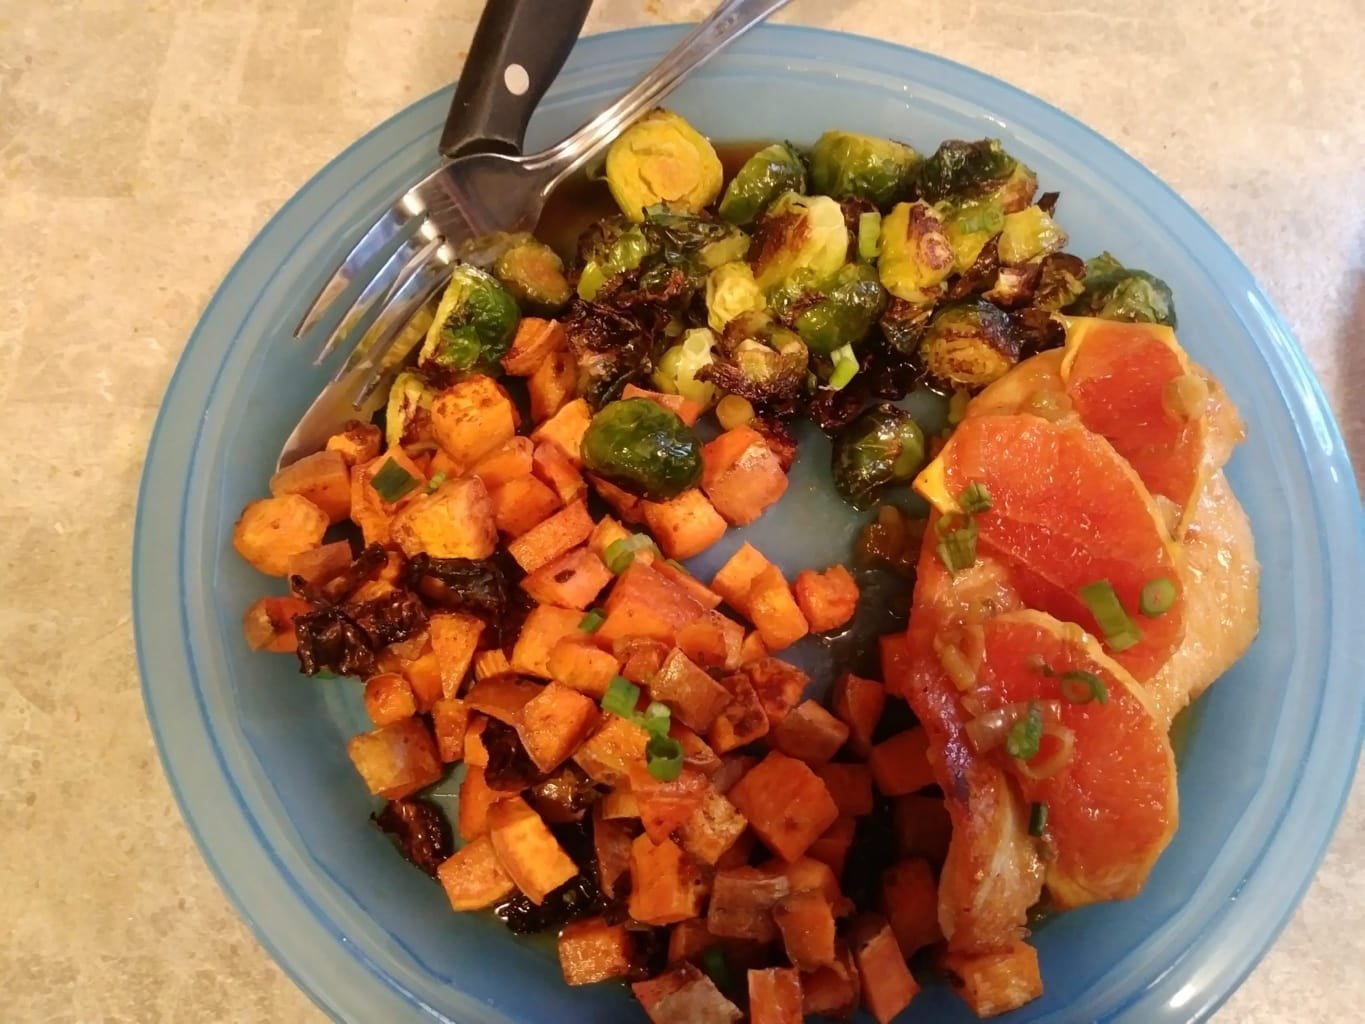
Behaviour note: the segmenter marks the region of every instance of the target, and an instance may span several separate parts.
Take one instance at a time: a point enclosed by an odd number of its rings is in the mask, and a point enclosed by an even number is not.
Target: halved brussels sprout
[[[778,324],[768,313],[744,313],[728,324],[715,350],[713,362],[697,371],[697,379],[715,384],[721,391],[741,396],[756,406],[789,408],[808,387],[809,350],[798,334]]]
[[[512,296],[491,274],[467,264],[457,264],[443,294],[419,355],[418,364],[422,369],[433,368],[450,372],[461,372],[496,363],[510,346],[521,313]]]
[[[593,301],[603,286],[618,275],[638,268],[650,251],[650,245],[639,225],[629,225],[615,218],[610,218],[596,224],[580,241],[580,255],[584,262],[577,288],[578,296],[587,301]]]
[[[697,379],[697,374],[703,367],[711,365],[714,360],[713,350],[717,340],[709,329],[700,328],[687,331],[680,342],[666,350],[660,358],[652,376],[655,385],[660,391],[683,396],[709,409],[716,397],[714,384]]]
[[[885,207],[910,193],[922,157],[911,147],[889,139],[838,131],[828,131],[818,139],[810,153],[810,180],[814,190],[837,198],[852,197],[868,200],[879,207]]]
[[[929,304],[937,299],[941,291],[941,285],[955,269],[955,254],[943,221],[933,208],[921,201],[913,203],[897,203],[883,219],[877,268],[881,283],[893,296],[914,304]]]
[[[1068,253],[1054,253],[1043,258],[1040,265],[1039,278],[1030,301],[1032,306],[1049,311],[1061,310],[1082,294],[1085,288],[1085,264],[1077,257]]]
[[[971,142],[951,140],[943,142],[935,153],[920,167],[918,184],[921,197],[932,203],[945,201],[960,202],[975,199],[995,199],[1005,213],[1017,212],[1030,204],[1037,187],[1037,175],[1007,152],[995,138]]]
[[[1123,321],[1160,323],[1174,328],[1177,324],[1172,292],[1164,281],[1144,271],[1126,268],[1107,251],[1085,263],[1084,290],[1078,299],[1065,308],[1066,312]]]
[[[1003,264],[1021,264],[1041,256],[1060,251],[1067,244],[1068,236],[1053,219],[1036,204],[1005,216],[998,244],[998,255]]]
[[[539,315],[552,315],[566,305],[573,293],[565,276],[563,261],[549,246],[528,235],[515,242],[498,257],[493,268],[494,275],[512,295],[524,312]]]
[[[944,306],[935,312],[919,340],[919,356],[927,373],[941,383],[954,388],[978,389],[1000,378],[1020,360],[1020,343],[1006,313],[991,303],[982,299]]]
[[[757,224],[755,232],[756,254],[753,260],[755,277],[760,288],[768,292],[799,270],[807,269],[819,280],[835,273],[844,263],[848,255],[850,235],[841,207],[835,200],[825,195],[805,196],[789,191],[774,201]]]
[[[715,331],[723,331],[726,325],[737,316],[747,312],[759,312],[766,308],[767,303],[763,291],[758,287],[751,267],[746,262],[736,261],[717,266],[707,277],[705,296],[708,324]]]
[[[833,277],[818,283],[808,271],[799,271],[776,290],[773,296],[773,310],[782,320],[794,327],[811,351],[826,356],[841,348],[855,346],[862,341],[885,308],[887,295],[872,267],[862,263],[845,264]]]
[[[647,208],[660,204],[694,213],[708,206],[720,192],[723,175],[722,165],[711,143],[681,117],[658,107],[627,128],[610,144],[605,163],[607,184],[622,213],[634,221],[643,220]]]
[[[385,417],[386,447],[395,447],[429,439],[431,432],[430,410],[435,392],[420,373],[413,371],[403,371],[398,374],[390,388]]]
[[[935,210],[943,220],[945,231],[954,252],[954,270],[960,274],[973,266],[988,242],[1003,230],[1007,218],[996,199],[968,200],[961,203],[940,203]]]
[[[750,247],[750,238],[740,229],[706,215],[681,214],[659,206],[646,211],[646,218],[639,228],[650,245],[649,258],[658,260],[666,266],[683,268],[691,278],[699,278],[717,267],[744,259]]]
[[[782,142],[770,145],[759,150],[746,160],[727,186],[718,208],[719,215],[729,223],[747,227],[777,196],[789,191],[802,193],[806,191],[806,171],[800,156],[789,143]]]
[[[883,402],[866,409],[835,436],[832,451],[832,472],[836,487],[844,498],[857,507],[867,507],[887,486],[909,483],[924,464],[926,451],[923,431],[908,412],[888,402]]]
[[[595,414],[583,436],[581,451],[585,467],[620,487],[650,500],[667,500],[696,485],[702,474],[701,444],[697,436],[676,414],[645,397],[612,401]]]

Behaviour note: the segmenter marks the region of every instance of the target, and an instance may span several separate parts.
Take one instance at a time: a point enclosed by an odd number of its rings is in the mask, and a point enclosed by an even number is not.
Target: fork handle
[[[438,149],[448,160],[472,151],[520,154],[530,116],[567,59],[591,7],[592,0],[487,0],[462,70]]]

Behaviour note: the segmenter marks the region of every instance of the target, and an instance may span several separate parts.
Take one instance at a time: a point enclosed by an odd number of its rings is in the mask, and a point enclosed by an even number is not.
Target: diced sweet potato
[[[811,890],[786,894],[772,907],[772,917],[780,933],[788,959],[797,968],[803,971],[812,971],[835,962],[836,923],[832,907],[823,893]]]
[[[603,804],[599,803],[594,812],[592,832],[599,884],[604,895],[613,900],[618,894],[618,883],[624,878],[628,885],[633,838],[631,829],[627,822],[607,816]]]
[[[423,552],[437,558],[464,558],[477,560],[489,557],[497,549],[498,535],[494,504],[482,481],[475,477],[453,479],[441,485],[434,493],[418,497],[393,516],[390,527],[392,538],[409,558]]]
[[[592,411],[586,400],[579,398],[564,404],[550,417],[539,424],[531,433],[531,438],[538,445],[548,443],[557,445],[575,466],[582,466],[581,453],[582,439],[592,419]]]
[[[540,816],[518,795],[495,802],[488,812],[489,836],[498,860],[521,892],[535,904],[540,905],[548,894],[578,874],[578,868],[563,850]]]
[[[924,859],[912,858],[898,862],[882,872],[879,907],[888,920],[904,958],[909,958],[922,948],[937,942],[943,937],[937,916],[938,904],[937,887],[933,867]]]
[[[596,492],[616,513],[624,523],[638,524],[643,522],[643,499],[625,490],[594,474],[588,474],[588,479]]]
[[[844,673],[835,683],[831,702],[834,713],[849,727],[851,748],[864,758],[871,750],[873,736],[884,709],[886,697],[884,685],[877,681],[860,677],[850,673]]]
[[[512,675],[503,675],[476,681],[467,692],[464,699],[470,710],[493,718],[506,724],[515,726],[518,721],[523,707],[544,689],[541,685],[531,680]]]
[[[552,353],[533,370],[527,383],[532,421],[537,422],[545,421],[575,396],[578,374],[577,362],[571,352],[562,349]]]
[[[550,678],[557,681],[599,701],[605,694],[612,678],[619,673],[620,664],[612,654],[595,646],[588,634],[577,637],[569,636],[560,640],[551,651],[547,664]]]
[[[788,861],[796,860],[831,826],[839,815],[838,809],[824,784],[806,764],[774,750],[745,775],[727,794],[730,800],[749,821],[753,829],[769,848]]]
[[[704,805],[710,785],[700,772],[683,770],[677,778],[666,782],[653,778],[645,765],[638,764],[632,767],[630,774],[630,788],[635,795],[640,818],[646,833],[657,842],[667,840]]]
[[[353,557],[352,548],[348,541],[343,540],[324,544],[317,548],[308,550],[295,555],[291,561],[288,576],[300,576],[308,584],[321,584],[335,577],[349,566]]]
[[[562,503],[566,505],[584,498],[587,492],[587,485],[576,462],[554,441],[545,441],[535,446],[533,461],[533,473],[556,493]]]
[[[859,589],[852,576],[843,565],[835,565],[821,573],[806,569],[797,575],[793,588],[797,604],[808,623],[811,632],[819,633],[829,632],[845,625],[853,618],[859,597]]]
[[[588,514],[586,502],[580,501],[564,508],[507,544],[508,551],[525,572],[531,573],[585,542],[593,531],[595,524]]]
[[[698,866],[671,840],[657,842],[648,835],[640,835],[632,844],[631,865],[632,889],[628,903],[629,914],[636,921],[656,925],[665,925],[696,917],[700,914],[707,888]]]
[[[646,1012],[652,1024],[737,1024],[743,1017],[742,1012],[722,994],[711,979],[689,963],[683,962],[657,978],[632,984],[632,990]]]
[[[749,591],[755,579],[773,565],[755,548],[746,541],[717,572],[711,583],[711,589],[720,595],[724,601],[737,611],[747,616]]]
[[[430,413],[434,440],[454,462],[462,467],[472,467],[484,456],[496,449],[515,436],[519,418],[513,403],[501,386],[493,379],[484,375],[472,375],[441,391],[433,398]]]
[[[849,942],[860,976],[863,1004],[879,1024],[889,1024],[909,1004],[920,989],[909,970],[891,929],[885,920],[873,914],[856,921],[849,935]]]
[[[531,759],[542,772],[548,773],[568,758],[595,726],[599,717],[598,707],[594,701],[575,690],[552,680],[521,708],[516,728],[523,745]]]
[[[417,658],[397,658],[397,669],[408,681],[412,688],[417,704],[418,713],[429,711],[435,701],[441,698],[444,694],[439,666],[434,650],[428,646]]]
[[[464,744],[469,715],[469,709],[463,701],[456,699],[440,699],[433,703],[430,710],[431,718],[439,756],[444,763],[451,763],[461,760],[464,753]]]
[[[829,865],[808,854],[792,862],[780,862],[792,892],[807,891],[817,892],[828,902],[835,917],[840,917],[854,909],[852,902],[844,897],[838,877]]]
[[[643,398],[650,400],[678,416],[689,426],[693,426],[705,410],[700,403],[682,396],[644,389],[632,384],[627,384],[622,392],[622,399]]]
[[[704,470],[702,488],[718,512],[731,524],[742,526],[753,522],[769,507],[780,499],[788,487],[788,479],[779,459],[759,432],[750,427],[743,426],[726,431],[703,447]]]
[[[776,567],[768,567],[754,579],[746,598],[747,615],[762,637],[765,645],[770,651],[781,651],[809,633],[809,627],[785,579]]]
[[[559,936],[557,951],[562,973],[567,984],[571,986],[581,986],[624,976],[630,971],[633,949],[633,941],[630,933],[623,924],[609,924],[601,917],[573,922],[565,926]]]
[[[842,875],[854,837],[856,828],[856,820],[852,817],[841,816],[809,848],[807,856],[827,864],[836,875]]]
[[[773,915],[773,907],[790,892],[787,877],[781,872],[747,866],[717,871],[713,880],[710,901],[707,913],[707,928],[712,935],[748,939],[764,943],[775,941],[778,934]]]
[[[512,669],[510,662],[505,653],[500,649],[491,649],[475,653],[473,661],[475,680],[480,680],[511,673]]]
[[[502,369],[510,376],[528,377],[552,354],[564,350],[568,342],[566,330],[559,321],[534,317],[524,317],[519,321],[511,346],[501,360]]]
[[[464,761],[468,766],[487,767],[489,760],[487,748],[483,741],[483,735],[489,719],[483,715],[471,714],[466,729],[464,745]]]
[[[351,470],[351,501],[350,518],[361,528],[365,544],[387,544],[391,541],[390,525],[394,514],[423,493],[427,479],[421,468],[400,448],[395,448],[365,463],[356,464]],[[391,462],[415,481],[412,488],[392,502],[383,499],[372,485],[373,478]]]
[[[648,637],[672,644],[681,627],[703,616],[705,609],[687,592],[662,575],[646,561],[637,557],[617,579],[603,606],[609,616],[596,635],[598,645],[609,647],[622,638]]]
[[[904,679],[911,670],[910,661],[910,654],[907,643],[906,635],[903,631],[880,636],[878,640],[883,679]]]
[[[551,678],[549,663],[550,654],[561,640],[581,636],[579,628],[583,615],[581,611],[570,608],[561,608],[541,603],[529,613],[512,651],[510,662],[512,671],[547,679]]]
[[[371,793],[392,800],[407,796],[437,781],[444,770],[432,735],[420,719],[408,718],[354,737],[347,743],[347,752]]]
[[[851,955],[845,946],[840,942],[835,964],[802,974],[803,1010],[808,1015],[821,1015],[834,1019],[846,1019],[852,1016],[858,1005],[861,993],[858,971]]]
[[[1015,942],[1009,949],[996,953],[978,954],[948,953],[943,957],[942,964],[952,986],[978,1017],[984,1018],[998,1015],[1020,1007],[1041,995],[1043,989],[1036,950],[1023,942]]]
[[[471,474],[480,478],[490,493],[516,479],[528,476],[532,473],[532,455],[534,446],[529,438],[516,436],[482,457],[470,470]]]
[[[706,930],[705,919],[697,918],[678,923],[670,930],[667,957],[667,963],[671,965],[684,961],[695,961],[702,953],[718,944],[718,940]]]
[[[269,484],[271,494],[277,497],[289,494],[300,494],[326,513],[330,522],[337,523],[349,518],[351,498],[350,491],[350,469],[341,452],[333,450],[324,450],[307,456],[279,470],[271,478]]]
[[[754,630],[746,634],[740,647],[740,665],[743,666],[768,657],[770,653],[758,631]]]
[[[872,748],[868,762],[878,789],[886,796],[900,796],[909,794],[934,784],[935,780],[928,759],[928,741],[926,731],[921,727],[916,727],[892,736]]]
[[[770,723],[759,698],[747,676],[738,674],[726,677],[724,681],[730,699],[713,723],[708,734],[708,741],[718,753],[724,754],[744,746],[768,734],[770,729]]]
[[[810,681],[809,676],[794,666],[777,658],[767,657],[742,667],[742,673],[750,680],[770,722],[774,727],[780,724],[800,701]]]
[[[667,644],[657,640],[642,637],[619,640],[613,644],[613,653],[621,662],[620,674],[628,680],[642,686],[649,686],[662,666],[671,649]]]
[[[711,782],[718,792],[725,794],[746,774],[757,764],[760,759],[753,755],[729,754],[722,759],[720,768],[711,775]]]
[[[751,1024],[803,1024],[802,991],[799,973],[793,968],[768,968],[748,971],[749,1019]]]
[[[483,909],[512,895],[515,891],[515,884],[499,863],[488,837],[484,835],[473,839],[438,867],[438,878],[454,910],[463,911]]]
[[[690,558],[706,550],[723,536],[727,527],[726,521],[719,515],[701,490],[693,488],[670,500],[661,502],[644,501],[641,507],[644,520],[666,556],[677,559]]]
[[[573,756],[574,761],[595,781],[611,786],[628,784],[632,767],[645,763],[645,750],[649,735],[636,724],[618,716],[605,714],[598,728],[580,747]]]
[[[690,728],[700,732],[707,730],[730,702],[732,698],[731,692],[713,679],[675,647],[667,655],[650,685],[652,697],[669,705],[677,719]]]
[[[234,527],[233,544],[238,553],[256,569],[268,575],[283,577],[287,575],[295,557],[320,546],[329,522],[327,514],[301,494],[286,494],[281,496],[257,500],[247,505]]]
[[[739,837],[720,857],[715,864],[716,869],[722,870],[747,866],[752,862],[758,843],[757,838],[751,830],[746,830]]]
[[[488,811],[494,804],[513,795],[505,791],[493,789],[487,782],[484,768],[466,762],[466,774],[460,785],[457,828],[461,837],[467,841],[488,834]]]
[[[479,619],[459,613],[435,613],[430,616],[428,624],[432,647],[440,670],[443,694],[447,699],[456,697],[467,676],[485,624]]]
[[[716,609],[722,602],[721,597],[693,575],[678,562],[665,559],[656,559],[652,564],[653,568],[667,580],[685,592],[706,610]]]
[[[616,788],[605,793],[595,806],[600,808],[602,818],[610,820],[636,818],[640,817],[639,803],[635,794],[629,790]]]
[[[747,821],[728,799],[709,784],[704,793],[701,804],[680,827],[678,837],[681,847],[700,864],[713,867],[723,854],[732,846],[747,827]]]
[[[608,547],[617,540],[621,540],[630,536],[630,532],[611,516],[604,516],[596,525],[588,541],[588,548],[605,562],[605,554]]]
[[[849,733],[848,727],[831,714],[818,701],[806,700],[794,708],[777,727],[774,734],[775,745],[782,752],[811,764],[821,764],[833,758],[846,741]]]
[[[243,618],[243,631],[248,646],[254,651],[266,650],[275,653],[294,653],[297,649],[297,636],[294,624],[295,616],[309,613],[313,608],[308,602],[296,597],[272,597],[259,598],[247,610]]]
[[[702,737],[677,720],[671,720],[669,730],[669,736],[678,742],[683,751],[684,767],[697,771],[708,778],[716,773],[721,767],[721,761],[718,755]]]
[[[376,727],[381,727],[413,717],[417,712],[416,700],[410,684],[402,675],[395,673],[381,673],[366,679],[364,691],[364,702],[367,714]]]
[[[717,611],[709,611],[701,618],[688,623],[678,630],[676,640],[678,648],[702,668],[733,671],[741,665],[741,649],[744,633],[743,626]]]
[[[914,794],[892,799],[892,823],[898,851],[902,856],[924,858],[936,865],[942,865],[946,857],[952,829],[950,817],[942,797],[923,794]]]
[[[521,582],[522,588],[539,603],[584,610],[593,604],[600,592],[615,578],[598,556],[584,546],[567,552],[524,578]]]
[[[871,813],[874,806],[872,775],[866,764],[857,763],[837,763],[833,762],[816,767],[816,773],[824,783],[841,816],[857,818]]]
[[[329,437],[325,447],[329,451],[338,451],[349,468],[368,462],[379,454],[383,441],[382,433],[376,425],[355,420],[346,423],[343,430]]]

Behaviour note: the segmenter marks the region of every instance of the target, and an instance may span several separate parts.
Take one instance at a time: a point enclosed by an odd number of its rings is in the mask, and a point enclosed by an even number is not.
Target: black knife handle
[[[520,153],[530,116],[568,57],[591,7],[592,0],[486,0],[439,144],[440,153],[448,159],[473,151]]]

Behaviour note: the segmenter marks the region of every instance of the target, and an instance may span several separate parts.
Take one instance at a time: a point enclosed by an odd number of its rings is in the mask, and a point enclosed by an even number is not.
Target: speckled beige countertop
[[[174,806],[143,715],[129,616],[130,537],[139,472],[156,409],[184,342],[221,277],[269,216],[325,161],[370,127],[456,74],[480,7],[475,0],[0,0],[0,397],[10,429],[0,500],[0,646],[6,660],[0,686],[0,1022],[305,1022],[323,1017],[255,942],[212,880]],[[1365,39],[1363,0],[1153,0],[1137,5],[1097,0],[964,0],[796,0],[784,18],[898,40],[985,69],[1074,113],[1151,167],[1205,216],[1257,274],[1307,350],[1344,422],[1358,461],[1365,459],[1365,97],[1359,77]],[[1271,952],[1217,1018],[1239,1024],[1357,1021],[1365,1017],[1365,796],[1359,785],[1311,892]],[[698,17],[705,0],[598,0],[588,31]]]

